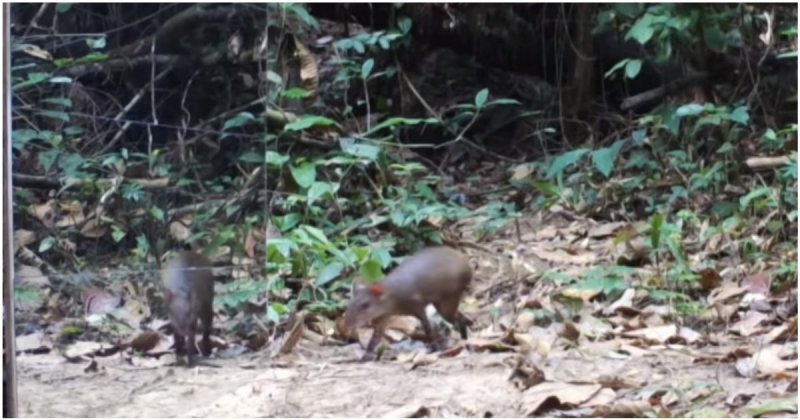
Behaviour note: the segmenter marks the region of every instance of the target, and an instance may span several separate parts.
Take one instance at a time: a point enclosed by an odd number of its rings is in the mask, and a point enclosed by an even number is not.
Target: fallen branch
[[[747,159],[745,163],[752,170],[756,172],[771,170],[783,166],[788,165],[791,161],[789,157],[785,156],[779,156],[775,157],[752,157]]]
[[[635,109],[654,101],[662,99],[669,94],[700,83],[708,79],[709,75],[708,72],[696,72],[671,82],[654,89],[649,90],[627,98],[621,103],[620,108],[624,111]]]

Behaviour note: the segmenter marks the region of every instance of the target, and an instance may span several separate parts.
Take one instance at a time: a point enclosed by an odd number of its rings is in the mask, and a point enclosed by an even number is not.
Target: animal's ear
[[[373,296],[378,297],[382,296],[385,290],[383,286],[383,285],[377,283],[372,285],[370,285],[368,290]]]

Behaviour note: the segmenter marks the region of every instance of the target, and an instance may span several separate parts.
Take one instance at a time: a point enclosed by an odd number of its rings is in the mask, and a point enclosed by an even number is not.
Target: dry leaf
[[[645,417],[645,414],[653,411],[653,407],[646,401],[617,401],[605,406],[596,407],[591,415],[593,417],[618,418],[641,418]]]
[[[783,341],[788,340],[793,337],[796,339],[797,337],[797,317],[793,317],[789,322],[778,327],[769,332],[765,337],[766,343],[773,343],[777,341]]]
[[[750,310],[744,314],[740,320],[730,327],[730,331],[735,333],[743,337],[748,337],[760,330],[758,326],[763,322],[769,318],[769,316],[757,311]]]
[[[788,370],[796,370],[798,363],[796,356],[793,360],[784,360],[779,357],[783,347],[782,345],[771,345],[762,349],[752,356],[748,358],[742,358],[737,361],[735,366],[738,373],[745,377],[753,377],[756,373],[760,377],[769,376],[782,373]]]
[[[108,230],[107,226],[103,225],[99,225],[96,218],[91,218],[82,226],[80,232],[82,236],[87,238],[96,239],[102,238],[106,234]]]
[[[710,292],[708,299],[709,304],[713,305],[717,303],[724,303],[730,299],[744,295],[748,289],[731,282],[727,282]]]
[[[601,385],[593,384],[575,384],[560,382],[544,382],[525,391],[522,396],[521,408],[524,415],[530,417],[536,415],[543,408],[543,404],[548,400],[555,399],[554,403],[559,407],[563,407],[570,408],[579,406],[588,401],[602,389]]]
[[[617,311],[620,307],[625,307],[637,313],[640,312],[633,307],[633,299],[636,293],[635,289],[629,287],[623,294],[620,298],[604,310],[605,314],[609,315]]]
[[[22,247],[25,247],[34,243],[37,241],[37,236],[35,232],[23,229],[19,229],[14,232],[13,238],[14,244],[14,252],[16,253],[17,250]]]
[[[745,278],[742,282],[742,286],[750,293],[765,295],[769,293],[772,281],[772,277],[769,273],[761,272],[749,276]]]
[[[33,333],[15,337],[16,350],[17,352],[26,353],[36,353],[50,350],[53,344],[50,338],[40,331]]]
[[[44,275],[40,269],[36,267],[24,265],[20,265],[15,270],[15,279],[18,285],[27,288],[45,288],[50,286],[50,281],[48,277]]]
[[[655,343],[662,344],[672,337],[676,336],[678,332],[678,328],[673,324],[662,326],[645,328],[622,333],[622,337],[635,338],[642,338],[651,343]]]
[[[716,270],[708,268],[701,271],[699,280],[702,290],[707,291],[715,289],[717,287],[719,287],[722,282],[722,278]]]

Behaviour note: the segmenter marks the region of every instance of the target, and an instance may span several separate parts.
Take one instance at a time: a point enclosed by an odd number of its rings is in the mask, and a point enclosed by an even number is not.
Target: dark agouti
[[[371,358],[373,351],[383,335],[387,322],[392,316],[401,315],[413,316],[419,319],[429,342],[433,341],[433,334],[426,312],[426,306],[432,303],[440,315],[458,329],[462,338],[467,339],[467,328],[473,323],[458,311],[459,304],[473,277],[473,273],[469,261],[465,255],[451,248],[445,247],[434,247],[425,249],[406,259],[380,282],[372,285],[356,289],[345,313],[345,325],[350,329],[371,323],[374,329],[364,355],[364,360]]]
[[[188,353],[188,363],[190,367],[195,364],[197,349],[195,339],[198,318],[202,325],[202,349],[205,356],[210,355],[210,336],[213,318],[214,280],[211,261],[203,255],[193,251],[184,251],[176,258],[172,260],[162,272],[162,276],[165,292],[165,302],[168,309],[171,324],[174,331],[176,354],[180,356]]]

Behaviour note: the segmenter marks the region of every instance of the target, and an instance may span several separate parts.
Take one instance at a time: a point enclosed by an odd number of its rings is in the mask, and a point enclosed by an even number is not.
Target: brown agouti
[[[214,280],[211,261],[203,255],[193,251],[184,251],[176,258],[172,260],[162,272],[162,278],[165,290],[165,302],[168,309],[171,324],[174,331],[176,354],[180,356],[188,353],[188,363],[190,367],[195,364],[197,349],[195,339],[198,318],[202,325],[202,349],[205,356],[211,355],[210,336],[213,318]]]
[[[351,329],[363,325],[372,324],[374,330],[365,352],[363,359],[368,360],[383,335],[388,320],[394,315],[404,315],[413,316],[419,319],[429,342],[433,341],[433,333],[426,312],[426,306],[432,303],[440,315],[458,329],[463,340],[467,338],[467,327],[473,323],[458,311],[459,304],[472,279],[473,273],[469,261],[465,255],[451,248],[445,247],[434,247],[425,249],[406,259],[380,282],[372,285],[356,289],[345,313],[345,325]]]

